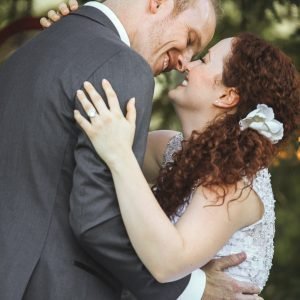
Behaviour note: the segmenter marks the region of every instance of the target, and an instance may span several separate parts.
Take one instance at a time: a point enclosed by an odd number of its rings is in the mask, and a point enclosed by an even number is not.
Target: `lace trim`
[[[173,160],[172,158],[173,154],[181,149],[181,142],[183,141],[183,137],[182,133],[178,133],[170,139],[166,147],[165,154],[164,152],[162,164],[164,167],[168,162],[172,162]]]
[[[233,235],[225,246],[217,253],[216,258],[229,255],[235,253],[246,251],[247,255],[247,260],[238,266],[230,268],[225,271],[236,279],[250,282],[258,286],[263,289],[269,276],[270,268],[271,270],[274,251],[275,219],[275,202],[271,184],[271,177],[267,169],[264,169],[258,172],[253,182],[253,189],[260,198],[264,205],[265,210],[261,219],[257,222],[238,231]],[[183,135],[179,133],[172,138],[169,142],[166,149],[163,160],[164,165],[168,162],[173,161],[172,157],[175,152],[181,149],[181,143],[183,139]],[[188,203],[185,206],[180,207],[176,215],[171,218],[172,222],[176,223],[187,207]]]

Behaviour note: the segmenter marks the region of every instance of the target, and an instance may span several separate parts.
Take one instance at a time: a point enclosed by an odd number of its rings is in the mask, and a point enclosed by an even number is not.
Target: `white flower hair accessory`
[[[283,124],[277,120],[275,118],[273,109],[264,104],[258,104],[256,109],[252,111],[243,119],[239,122],[240,128],[242,131],[248,128],[258,131],[259,133],[267,138],[274,144],[278,143],[283,137],[284,131]]]

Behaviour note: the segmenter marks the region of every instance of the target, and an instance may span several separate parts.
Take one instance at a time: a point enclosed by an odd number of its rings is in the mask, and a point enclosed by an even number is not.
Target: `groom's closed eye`
[[[201,51],[202,45],[201,36],[198,35],[196,31],[192,30],[189,33],[187,41],[187,47],[192,49],[194,53],[199,53]]]
[[[196,61],[199,60],[203,63],[205,63],[205,56],[207,56],[202,54],[198,54],[194,56],[193,55],[192,61]]]

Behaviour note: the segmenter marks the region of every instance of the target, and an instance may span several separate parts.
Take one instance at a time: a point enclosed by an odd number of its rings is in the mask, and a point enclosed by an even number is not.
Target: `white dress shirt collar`
[[[83,5],[88,6],[90,6],[100,10],[101,11],[107,16],[114,25],[115,26],[122,41],[130,47],[130,41],[127,33],[123,25],[119,19],[113,11],[109,8],[103,4],[100,3],[96,1],[90,1]]]

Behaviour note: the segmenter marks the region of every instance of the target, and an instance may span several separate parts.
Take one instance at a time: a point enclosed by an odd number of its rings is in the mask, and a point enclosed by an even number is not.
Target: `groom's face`
[[[174,14],[174,3],[181,0],[167,0],[162,2],[158,9],[154,11],[151,17],[146,20],[147,24],[142,25],[134,48],[148,61],[155,75],[175,69],[182,72],[185,70],[186,65],[194,55],[202,51],[212,38],[216,27],[216,18],[214,9],[210,0],[192,0],[188,1],[188,7],[179,13]]]

